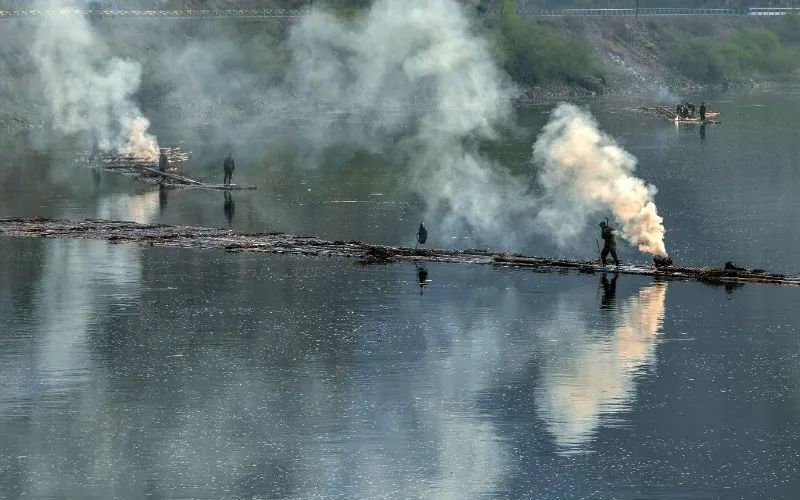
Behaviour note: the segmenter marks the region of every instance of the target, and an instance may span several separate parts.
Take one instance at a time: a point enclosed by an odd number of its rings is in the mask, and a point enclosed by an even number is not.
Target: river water
[[[644,277],[537,272],[442,264],[357,267],[345,259],[250,255],[140,247],[96,241],[3,238],[0,249],[0,498],[274,497],[279,498],[385,497],[686,498],[793,497],[800,487],[800,289],[769,286],[714,287],[692,282],[660,282]],[[161,191],[128,178],[72,166],[75,146],[33,134],[1,138],[7,160],[0,168],[0,216],[94,217],[278,231],[400,244],[411,243],[425,203],[403,188],[402,175],[390,159],[360,154],[332,155],[321,168],[303,168],[283,145],[286,131],[235,129],[222,141],[218,129],[177,130],[155,123],[162,142],[192,150],[195,177],[215,174],[227,149],[235,150],[238,182],[260,186],[253,192]],[[679,126],[630,110],[649,101],[606,98],[586,102],[604,128],[640,160],[639,175],[660,188],[656,201],[667,226],[667,245],[673,258],[685,264],[736,264],[797,273],[798,183],[800,92],[784,89],[703,95],[720,114],[721,126]],[[551,105],[518,111],[523,131],[493,146],[492,154],[521,176],[529,170],[530,146]],[[573,247],[558,248],[534,235],[513,251],[591,257],[594,226]],[[433,246],[493,246],[476,234],[437,232],[435,221],[427,221]],[[627,248],[624,260],[646,260]]]

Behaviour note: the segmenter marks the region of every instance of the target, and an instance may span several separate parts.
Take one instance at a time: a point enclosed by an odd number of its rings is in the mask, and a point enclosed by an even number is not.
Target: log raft
[[[700,120],[699,115],[693,117],[679,118],[674,108],[666,106],[657,106],[655,107],[641,107],[639,110],[646,113],[662,117],[677,124],[702,124],[706,125],[717,124],[721,124],[721,122],[717,120],[711,120],[710,118],[718,116],[721,113],[714,111],[706,111],[706,121]]]
[[[163,172],[154,167],[154,163],[140,158],[105,152],[101,153],[95,153],[85,152],[77,156],[74,161],[77,164],[94,168],[100,168],[117,173],[130,173],[143,182],[155,183],[169,187],[182,188],[191,188],[225,190],[256,190],[255,186],[242,186],[235,184],[212,184],[190,178],[180,173],[179,167],[189,159],[190,153],[183,151],[179,148],[162,148],[167,156],[170,167],[167,171]]]
[[[479,264],[545,271],[575,271],[580,273],[617,272],[621,274],[644,275],[673,280],[694,280],[716,285],[755,283],[790,285],[800,285],[800,276],[789,276],[756,270],[736,270],[708,267],[695,268],[674,266],[660,267],[633,265],[605,266],[593,261],[532,257],[516,254],[479,250],[418,249],[409,247],[374,245],[358,241],[330,241],[314,237],[289,235],[282,233],[250,233],[224,229],[190,226],[150,225],[127,222],[92,219],[78,220],[59,220],[39,218],[1,218],[0,223],[0,236],[13,237],[34,237],[100,239],[113,243],[131,243],[153,246],[205,249],[220,249],[231,252],[262,252],[278,254],[320,256],[335,256],[352,258],[361,264],[386,264],[397,261]]]

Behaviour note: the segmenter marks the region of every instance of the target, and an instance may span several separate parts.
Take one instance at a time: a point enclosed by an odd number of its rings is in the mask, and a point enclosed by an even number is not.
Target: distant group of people
[[[705,121],[707,109],[704,102],[702,102],[698,110],[694,104],[687,102],[688,103],[677,104],[676,109],[677,116],[681,119],[695,118],[695,112],[699,110],[699,116],[701,121]]]

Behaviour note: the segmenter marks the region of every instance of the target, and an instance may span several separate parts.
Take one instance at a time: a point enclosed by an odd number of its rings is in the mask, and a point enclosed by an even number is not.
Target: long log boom
[[[0,218],[0,236],[13,237],[51,237],[101,239],[114,243],[132,243],[153,246],[204,249],[220,249],[232,252],[261,252],[292,255],[337,256],[352,258],[363,264],[383,264],[395,261],[442,262],[491,265],[543,271],[574,270],[581,273],[616,272],[623,274],[647,275],[665,279],[684,280],[696,280],[713,284],[760,283],[790,285],[800,285],[800,276],[788,276],[755,270],[735,270],[707,267],[696,268],[672,266],[659,268],[647,266],[603,266],[594,261],[531,257],[522,255],[479,250],[420,249],[370,244],[358,241],[331,241],[313,237],[288,235],[283,233],[250,233],[221,229],[190,226],[148,225],[126,222],[90,219],[74,221],[46,219]]]

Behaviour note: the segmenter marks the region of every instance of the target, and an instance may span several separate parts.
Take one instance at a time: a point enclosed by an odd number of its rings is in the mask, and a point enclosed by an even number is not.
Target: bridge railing
[[[528,17],[558,17],[573,16],[596,17],[620,17],[643,16],[698,16],[721,15],[725,16],[738,15],[746,13],[738,9],[726,8],[642,8],[638,9],[632,8],[598,8],[594,9],[534,9],[523,11],[519,14]],[[499,11],[492,11],[491,15],[497,16]]]
[[[288,17],[300,17],[310,12],[304,9],[275,9],[253,10],[234,9],[220,10],[127,10],[105,9],[90,10],[76,9],[49,9],[47,10],[0,10],[0,18],[7,17],[71,16],[85,16],[114,19],[144,19],[167,18],[207,18],[211,19],[228,18],[265,18]]]
[[[792,13],[795,14],[800,14],[800,7],[776,8],[760,8],[756,7],[754,8],[749,8],[747,14],[754,16],[780,16]]]
[[[72,16],[88,16],[100,18],[117,19],[189,18],[206,18],[210,19],[231,18],[285,18],[300,17],[310,13],[309,9],[266,9],[262,10],[246,9],[204,10],[127,10],[105,9],[88,10],[80,9],[50,9],[48,10],[0,10],[0,18],[49,16],[53,15]],[[520,15],[531,17],[562,17],[569,16],[602,17],[659,16],[723,16],[740,15],[763,16],[777,16],[793,13],[800,14],[800,8],[791,8],[754,7],[746,9],[724,8],[641,8],[637,10],[632,8],[562,9],[531,9],[520,12]],[[487,11],[483,15],[496,18],[500,11]]]

